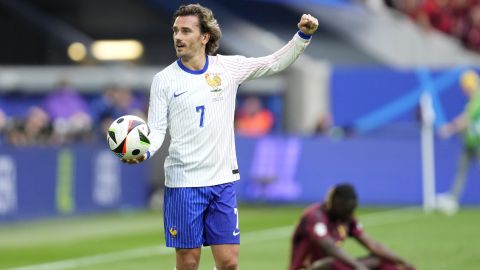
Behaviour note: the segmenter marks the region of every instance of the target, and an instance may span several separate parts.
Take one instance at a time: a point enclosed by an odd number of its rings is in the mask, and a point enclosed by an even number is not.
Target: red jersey
[[[328,237],[332,238],[339,246],[347,237],[359,237],[362,233],[361,227],[356,220],[354,220],[347,222],[332,221],[328,215],[323,204],[313,204],[306,209],[302,215],[301,219],[295,230],[292,241],[292,255],[291,259],[290,270],[296,270],[305,268],[309,266],[317,260],[324,258],[328,256],[317,243],[321,239]]]

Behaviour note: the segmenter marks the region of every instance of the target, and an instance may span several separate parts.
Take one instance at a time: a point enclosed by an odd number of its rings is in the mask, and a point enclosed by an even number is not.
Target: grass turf
[[[129,213],[97,215],[22,223],[4,224],[0,226],[0,269],[24,268],[24,270],[43,269],[119,270],[136,269],[174,269],[175,259],[173,250],[162,247],[164,243],[161,214],[153,212],[133,212]],[[394,251],[408,259],[420,269],[449,270],[453,269],[472,270],[477,269],[480,264],[480,256],[478,256],[480,233],[477,226],[480,222],[480,209],[463,209],[456,216],[448,217],[436,213],[425,214],[419,209],[404,209],[398,210],[375,208],[361,208],[358,214],[359,220],[364,224],[365,231]],[[293,227],[302,211],[302,207],[288,206],[275,207],[259,206],[240,206],[241,247],[240,262],[241,269],[287,269],[290,253],[290,238]],[[213,259],[209,249],[205,248],[202,252],[200,269],[213,270]],[[349,240],[344,246],[351,255],[362,256],[366,252],[354,242]]]

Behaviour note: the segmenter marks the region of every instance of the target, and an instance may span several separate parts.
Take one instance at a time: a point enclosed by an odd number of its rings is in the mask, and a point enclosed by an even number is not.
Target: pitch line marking
[[[54,262],[37,264],[33,265],[6,269],[7,270],[59,270],[70,269],[107,263],[123,261],[153,256],[173,254],[175,249],[160,245],[155,246],[139,248],[121,251],[94,255],[58,261]],[[402,216],[397,214],[419,208],[403,208],[401,209],[389,210],[380,212],[376,212],[362,215],[362,222],[367,227],[383,226],[384,225],[411,221],[417,219],[424,217],[415,212],[409,217]],[[241,242],[242,246],[250,244],[269,240],[280,239],[286,237],[290,237],[293,225],[279,227],[244,233]]]

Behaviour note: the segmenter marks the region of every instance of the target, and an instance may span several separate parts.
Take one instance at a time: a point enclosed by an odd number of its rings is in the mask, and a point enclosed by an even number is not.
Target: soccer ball
[[[132,115],[127,115],[117,118],[110,126],[107,133],[107,140],[111,151],[112,151],[119,157],[125,160],[138,158],[146,153],[150,145],[148,137],[150,130],[145,121],[139,117]]]

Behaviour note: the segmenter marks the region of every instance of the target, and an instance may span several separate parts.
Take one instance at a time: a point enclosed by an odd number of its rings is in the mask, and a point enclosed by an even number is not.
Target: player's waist
[[[234,182],[240,179],[240,178],[239,174],[229,176],[225,176],[217,179],[205,180],[200,180],[203,178],[199,177],[190,179],[182,178],[173,178],[176,176],[171,176],[170,178],[168,174],[167,173],[165,184],[166,187],[173,188],[196,187],[200,187],[213,186],[227,183]]]

